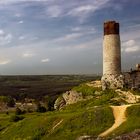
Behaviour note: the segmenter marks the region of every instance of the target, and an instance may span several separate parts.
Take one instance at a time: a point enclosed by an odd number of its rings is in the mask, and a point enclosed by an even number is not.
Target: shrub
[[[21,109],[17,107],[15,113],[16,115],[20,115],[23,114],[23,113]]]
[[[43,105],[42,107],[40,103],[39,105],[38,103],[36,112],[38,112],[42,113],[47,111],[45,107]]]
[[[13,98],[10,96],[0,96],[0,102],[4,102],[8,107],[14,107],[15,106],[15,102]]]
[[[24,119],[24,117],[22,116],[16,115],[12,115],[10,119],[11,122],[17,122]]]

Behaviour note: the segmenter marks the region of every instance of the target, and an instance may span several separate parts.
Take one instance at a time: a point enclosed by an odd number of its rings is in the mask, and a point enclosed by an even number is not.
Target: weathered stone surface
[[[97,88],[101,87],[101,80],[96,80],[94,81],[89,82],[85,85],[88,85],[90,87],[97,87]]]
[[[83,100],[83,98],[82,93],[79,93],[75,91],[70,90],[72,91],[68,91],[62,95],[67,105],[68,104],[72,104],[77,102]]]
[[[119,97],[120,98],[126,102],[131,104],[135,103],[139,103],[140,101],[140,96],[139,95],[135,95],[130,91],[123,91],[119,89],[116,89],[118,90],[114,90],[118,93]]]
[[[127,88],[138,89],[140,89],[140,71],[135,70],[133,71],[124,73],[125,83]]]
[[[102,84],[102,88],[103,90],[108,89],[119,89],[120,87],[120,89],[124,87],[125,83],[124,82],[124,76],[123,75],[119,75],[115,74],[117,75],[113,74],[106,74],[104,75],[103,75],[101,80]]]
[[[116,136],[118,137],[111,139],[114,140],[140,140],[140,130],[134,130],[136,131],[125,134],[120,135],[122,136]]]
[[[115,34],[119,34],[119,23],[118,23],[114,21],[108,21],[104,23],[104,35]]]
[[[121,72],[121,58],[120,43],[120,36],[115,34],[110,34],[112,35],[105,35],[103,41],[103,74],[120,74]]]
[[[56,101],[55,100],[54,109],[58,110],[63,108],[65,106],[69,104],[72,104],[77,102],[83,100],[83,98],[82,93],[79,93],[75,91],[70,90],[72,91],[68,91],[65,93],[61,95],[63,96],[58,97]]]
[[[54,109],[58,110],[63,108],[66,104],[66,103],[63,97],[61,95],[60,98],[59,96],[55,102],[54,107]]]

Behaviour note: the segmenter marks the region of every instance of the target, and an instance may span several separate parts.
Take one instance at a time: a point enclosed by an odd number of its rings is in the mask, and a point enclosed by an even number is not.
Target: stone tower
[[[118,23],[114,21],[108,21],[104,23],[104,31],[103,48],[103,74],[120,74],[121,72],[121,57],[120,42],[119,27],[119,23]]]
[[[114,21],[108,21],[104,23],[104,30],[103,47],[103,74],[101,82],[102,82],[102,86],[103,90],[106,89],[112,89],[123,88],[124,82],[124,78],[122,74],[121,76],[121,49],[120,42],[119,27],[119,23],[118,23]]]

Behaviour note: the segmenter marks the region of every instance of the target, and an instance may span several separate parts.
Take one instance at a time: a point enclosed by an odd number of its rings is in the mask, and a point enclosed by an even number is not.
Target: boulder
[[[62,96],[58,97],[56,101],[55,100],[54,109],[59,110],[63,108],[65,106],[69,104],[72,104],[77,102],[83,100],[83,98],[82,93],[79,93],[75,91],[72,90],[68,91],[67,92],[62,94]]]
[[[83,100],[83,98],[82,93],[79,93],[75,91],[71,90],[72,91],[68,91],[62,95],[66,103],[66,106],[68,104],[72,104],[77,102]]]

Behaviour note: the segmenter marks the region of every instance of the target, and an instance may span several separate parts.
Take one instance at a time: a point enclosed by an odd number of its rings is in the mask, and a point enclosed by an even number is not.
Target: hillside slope
[[[95,140],[101,133],[107,130],[112,127],[115,122],[114,114],[113,114],[111,106],[126,104],[128,104],[124,98],[120,97],[115,91],[111,90],[101,91],[101,88],[95,88],[90,85],[83,84],[73,89],[77,92],[81,92],[83,96],[83,100],[73,104],[69,104],[65,106],[61,110],[44,113],[27,113],[22,115],[18,115],[23,119],[15,122],[16,121],[10,121],[14,114],[12,112],[8,114],[2,113],[0,115],[0,140],[82,140],[84,136],[90,137],[91,140]],[[122,115],[126,117],[124,122],[113,129],[108,135],[104,135],[106,140],[119,136],[120,139],[121,137],[120,135],[135,131],[136,129],[140,129],[140,104],[133,104],[132,106],[127,108],[126,112],[123,112]],[[116,140],[122,140],[117,138],[116,138]],[[140,139],[140,135],[136,135],[139,137]],[[91,98],[86,98],[90,96]],[[119,109],[117,112],[119,113]]]

